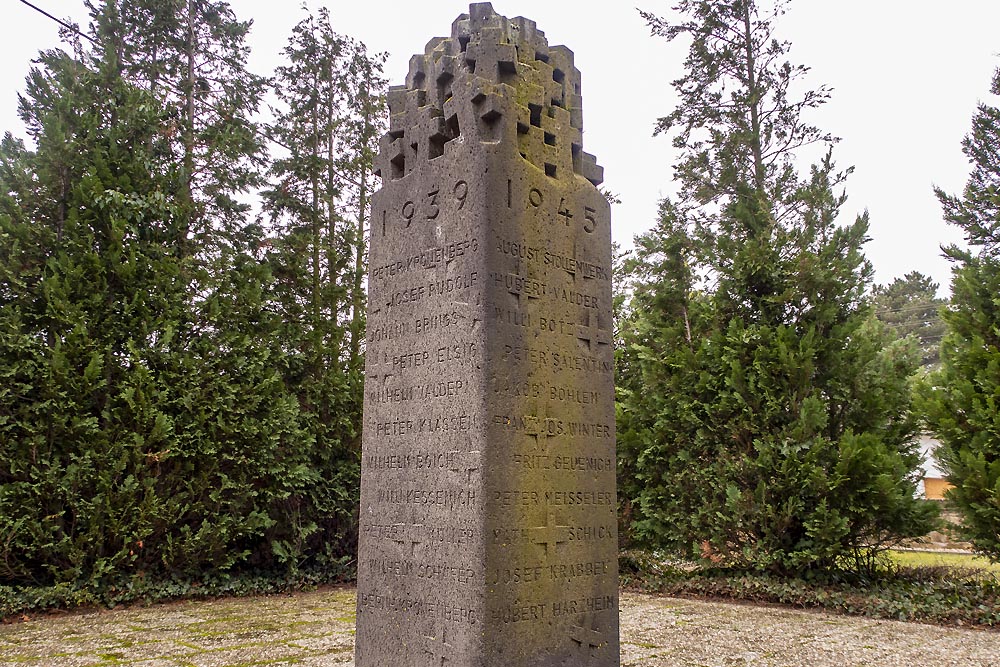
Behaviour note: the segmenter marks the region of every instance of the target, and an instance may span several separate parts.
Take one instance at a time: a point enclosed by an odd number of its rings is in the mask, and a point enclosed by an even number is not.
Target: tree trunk
[[[750,12],[750,2],[744,2],[743,7],[744,46],[746,53],[748,100],[751,122],[751,131],[750,144],[753,160],[753,168],[754,186],[759,194],[766,197],[766,173],[762,155],[760,109],[761,101],[757,83],[755,54]]]
[[[351,368],[356,369],[360,368],[360,339],[362,335],[363,299],[362,286],[364,267],[365,235],[365,225],[367,221],[368,194],[367,190],[368,168],[368,153],[367,144],[371,126],[371,110],[368,97],[370,86],[370,70],[361,93],[364,103],[364,120],[360,150],[359,177],[359,195],[355,237],[355,261],[352,291],[352,311],[350,353],[349,357]]]

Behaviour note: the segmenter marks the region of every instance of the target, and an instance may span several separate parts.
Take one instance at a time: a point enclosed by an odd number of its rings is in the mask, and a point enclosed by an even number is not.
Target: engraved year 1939
[[[406,200],[396,211],[383,210],[381,216],[381,230],[383,237],[387,232],[387,228],[398,221],[403,229],[409,228],[413,225],[436,220],[440,217],[443,207],[449,207],[456,211],[463,211],[470,193],[470,188],[468,182],[464,180],[458,180],[452,187],[444,189],[436,184],[429,188],[418,197]]]

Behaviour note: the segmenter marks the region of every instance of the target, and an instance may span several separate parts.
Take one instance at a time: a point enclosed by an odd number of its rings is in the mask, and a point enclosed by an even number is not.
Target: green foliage
[[[370,197],[376,183],[372,166],[385,125],[385,80],[381,73],[387,54],[369,55],[364,44],[335,32],[328,11],[323,7],[316,16],[310,13],[296,25],[284,51],[287,63],[277,68],[274,91],[280,103],[268,136],[287,154],[273,162],[270,172],[274,184],[263,192],[264,206],[273,228],[281,230],[281,240],[270,258],[288,291],[282,291],[280,305],[293,325],[289,335],[304,337],[299,347],[315,358],[307,363],[331,365],[319,357],[344,355],[352,386],[360,381],[365,302],[364,287],[365,230],[370,214]],[[312,375],[324,375],[326,371],[313,368]]]
[[[941,309],[947,305],[948,300],[937,297],[938,284],[933,282],[931,278],[917,271],[913,271],[887,285],[875,287],[873,291],[876,316],[887,325],[900,337],[915,336],[922,357],[921,362],[924,367],[930,369],[938,364],[940,356],[940,342],[945,330],[945,324],[940,314]]]
[[[852,572],[836,571],[816,572],[806,577],[786,577],[764,572],[714,568],[696,569],[663,563],[652,555],[633,551],[622,554],[623,582],[629,586],[670,596],[693,597],[788,605],[798,608],[812,608],[852,615],[963,626],[973,625],[991,627],[1000,626],[1000,583],[994,575],[975,568],[937,567],[895,567],[882,562],[872,576],[860,578]]]
[[[657,227],[640,237],[629,270],[632,297],[618,398],[621,492],[630,495],[635,533],[645,544],[712,561],[785,573],[825,569],[848,562],[859,572],[873,568],[878,551],[899,537],[918,535],[929,529],[930,508],[913,499],[918,465],[908,379],[918,364],[912,344],[892,341],[864,298],[872,271],[861,250],[869,229],[866,215],[843,227],[834,222],[846,196],[835,192],[849,172],[837,172],[829,149],[804,179],[794,167],[794,149],[834,139],[801,121],[800,112],[823,102],[826,90],[808,91],[797,101],[788,98],[794,80],[807,70],[783,61],[789,45],[774,38],[773,17],[761,18],[752,0],[682,2],[678,8],[690,18],[675,25],[646,14],[655,34],[692,37],[685,75],[674,83],[682,102],[660,125],[683,151],[675,171],[682,188],[677,201],[663,200]]]
[[[310,552],[352,553],[359,480],[363,370],[362,341],[365,327],[364,260],[366,253],[365,230],[370,214],[370,195],[374,188],[373,160],[385,121],[383,54],[369,55],[363,43],[334,32],[327,9],[320,9],[317,16],[310,13],[296,25],[283,53],[287,61],[276,70],[275,93],[281,104],[269,134],[285,153],[270,166],[271,186],[263,192],[264,209],[270,218],[271,229],[279,233],[265,258],[277,279],[271,305],[282,316],[281,338],[290,354],[285,376],[301,407],[304,426],[312,439],[313,469],[325,471],[311,490],[311,500],[327,514],[308,546]],[[340,534],[349,541],[331,545],[328,534]]]
[[[941,346],[941,370],[928,378],[923,398],[928,425],[942,443],[936,453],[954,487],[947,495],[963,515],[963,526],[976,549],[995,560],[1000,560],[1000,108],[983,103],[974,117],[972,131],[962,144],[974,168],[961,198],[936,190],[947,221],[961,228],[970,249],[951,247],[944,249],[954,262],[951,305],[943,314],[948,329]],[[1000,96],[1000,69],[994,76],[991,92]]]
[[[99,587],[65,583],[43,586],[0,586],[0,621],[27,614],[63,609],[100,606],[108,608],[135,603],[148,604],[173,600],[274,594],[313,589],[320,585],[342,583],[355,577],[347,557],[337,562],[326,563],[321,567],[306,568],[293,573],[282,570],[259,570],[243,573],[205,573],[189,578],[178,576],[163,578],[148,577],[142,573],[131,576],[117,576],[104,582]]]
[[[220,0],[105,0],[88,1],[100,58],[114,65],[122,79],[149,93],[161,104],[165,114],[158,124],[162,151],[177,169],[175,202],[184,209],[185,239],[179,250],[208,264],[229,250],[239,252],[241,244],[248,243],[246,217],[250,209],[244,195],[262,184],[261,171],[265,162],[263,136],[253,117],[266,90],[268,80],[247,70],[249,51],[246,41],[252,22],[239,20],[228,2]]]
[[[318,358],[323,339],[305,351],[275,303],[281,301],[281,276],[275,276],[260,227],[250,223],[240,194],[259,181],[260,135],[249,119],[262,80],[245,71],[247,23],[237,22],[227,4],[216,2],[156,3],[128,0],[93,7],[94,50],[43,52],[29,78],[20,109],[35,149],[7,135],[0,144],[0,577],[4,596],[26,607],[114,600],[139,586],[155,597],[172,594],[158,582],[224,581],[253,569],[281,579],[328,567],[337,572],[353,545],[358,463],[355,451],[360,395],[357,376],[342,371],[338,352]],[[318,359],[325,369],[319,380],[305,368]]]

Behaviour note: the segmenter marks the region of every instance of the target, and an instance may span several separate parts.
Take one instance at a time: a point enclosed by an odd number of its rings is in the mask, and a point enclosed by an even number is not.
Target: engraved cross
[[[572,257],[574,261],[574,267],[568,267],[564,266],[563,269],[571,278],[575,287],[577,278],[577,272],[575,268],[575,261],[577,258],[577,249],[576,245],[574,245]]]
[[[398,527],[401,538],[392,540],[398,544],[406,551],[408,546],[408,551],[407,555],[411,557],[415,556],[415,547],[423,541],[412,539],[412,531],[423,527],[422,524],[401,524],[394,524],[394,527]]]
[[[466,475],[465,484],[472,484],[472,474],[481,468],[481,451],[470,451],[466,452],[458,451],[447,452],[453,457],[453,463],[449,468],[450,471]]]
[[[537,410],[538,415],[527,415],[524,417],[525,423],[525,435],[535,439],[535,445],[536,449],[543,450],[547,449],[547,440],[552,437],[556,437],[556,433],[549,429],[549,421],[555,421],[545,416],[546,412],[542,410]]]
[[[437,94],[440,108],[444,108],[444,103],[452,97],[451,85],[453,81],[459,73],[460,69],[457,57],[446,55],[442,55],[432,63],[432,68],[434,80],[437,90]]]
[[[440,637],[434,636],[423,636],[427,640],[424,650],[432,656],[434,667],[443,667],[445,663],[451,661],[451,655],[453,647],[446,641],[446,628],[442,623],[440,626]]]
[[[570,527],[561,525],[557,525],[554,514],[548,512],[546,525],[529,529],[534,536],[533,543],[545,546],[546,556],[551,556],[558,545],[567,541],[566,539],[560,539],[560,537],[565,538],[565,531]]]
[[[406,151],[403,136],[405,131],[397,129],[385,133],[380,140],[380,152],[377,160],[376,175],[382,178],[384,182],[401,178],[405,175],[405,167]]]
[[[501,43],[503,38],[502,31],[498,28],[483,28],[480,39],[469,44],[466,53],[466,59],[473,67],[477,76],[483,77],[495,82],[501,82],[503,78],[516,74],[516,62],[517,58],[516,49],[513,44]]]
[[[607,330],[600,327],[600,317],[595,315],[592,309],[587,309],[587,314],[586,323],[578,326],[577,338],[587,343],[589,348],[592,352],[601,345],[609,345],[611,341]]]
[[[446,122],[444,117],[439,110],[431,106],[421,107],[417,118],[417,122],[412,128],[410,135],[411,146],[414,151],[417,160],[424,161],[442,156],[444,152],[444,145],[448,140]]]
[[[393,125],[396,129],[403,129],[405,133],[404,140],[408,148],[405,160],[405,173],[410,173],[420,163],[443,154],[443,147],[448,138],[445,120],[441,112],[427,102],[427,92],[423,90],[411,90],[406,93],[404,109],[398,114],[392,115]]]
[[[594,663],[598,656],[595,654],[609,644],[606,633],[596,628],[596,619],[591,615],[586,615],[580,625],[573,625],[569,636],[572,641],[576,643],[579,651],[578,660],[582,658],[588,661],[584,663],[577,662],[585,667]]]
[[[516,273],[511,274],[511,280],[516,277],[517,281],[512,283],[509,287],[508,292],[516,298],[519,308],[522,304],[521,298],[524,297],[529,300],[540,298],[537,292],[537,288],[545,289],[545,285],[541,284],[535,285],[538,281],[535,276],[535,272],[531,266],[525,261],[519,259],[517,262],[517,268]]]

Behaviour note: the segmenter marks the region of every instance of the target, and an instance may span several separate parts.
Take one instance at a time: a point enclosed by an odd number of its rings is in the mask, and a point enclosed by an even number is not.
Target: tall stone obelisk
[[[383,181],[372,208],[360,529],[356,667],[607,667],[619,665],[613,358],[611,343],[611,259],[609,206],[597,188],[603,174],[594,157],[583,151],[580,75],[567,48],[550,46],[531,20],[498,16],[489,3],[477,3],[453,23],[451,37],[431,39],[424,54],[412,57],[406,85],[390,88],[391,129],[383,139],[378,170]]]

